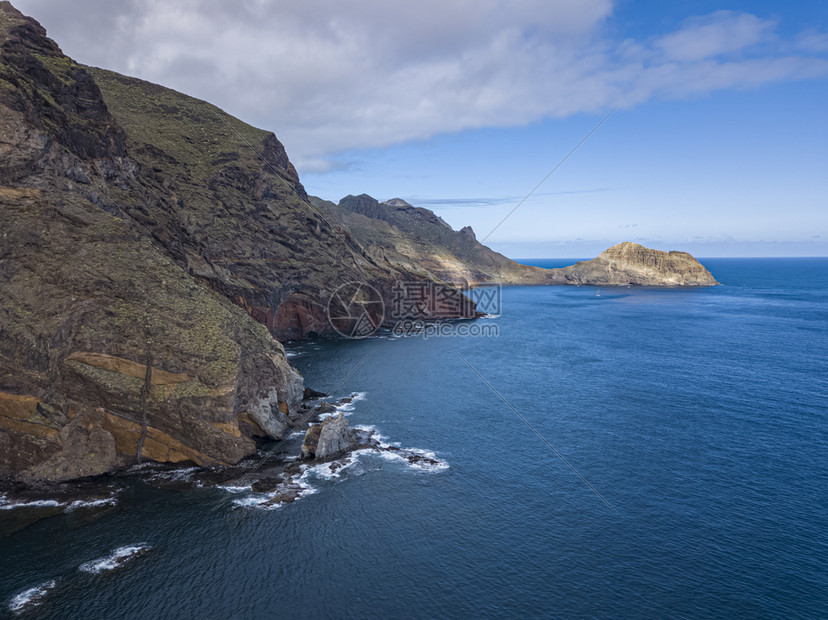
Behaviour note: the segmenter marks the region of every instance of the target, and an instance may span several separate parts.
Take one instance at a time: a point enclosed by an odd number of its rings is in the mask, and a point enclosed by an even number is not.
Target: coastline
[[[405,461],[415,467],[440,469],[446,464],[427,451],[392,444],[374,427],[357,426],[353,430],[357,438],[345,451],[319,458],[302,456],[302,442],[310,428],[336,416],[349,416],[354,410],[354,403],[364,398],[365,392],[354,392],[330,404],[325,396],[312,398],[305,402],[307,408],[301,423],[287,431],[283,440],[262,442],[255,453],[236,464],[204,467],[191,463],[165,463],[149,462],[127,466],[103,475],[61,482],[40,481],[31,483],[0,479],[0,517],[22,517],[10,533],[41,519],[78,510],[117,508],[119,496],[130,482],[137,479],[159,488],[222,488],[230,494],[255,497],[250,501],[231,497],[229,501],[235,506],[253,506],[272,509],[297,500],[308,492],[307,476],[311,473],[321,477],[339,476],[337,472],[350,466],[362,454],[380,454]]]

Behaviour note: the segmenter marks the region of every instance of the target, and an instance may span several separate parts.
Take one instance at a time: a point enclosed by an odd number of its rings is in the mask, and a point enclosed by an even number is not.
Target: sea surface
[[[335,475],[309,471],[303,478],[307,492],[297,501],[267,511],[244,488],[157,487],[135,475],[109,503],[72,508],[0,506],[0,616],[50,618],[426,618],[583,617],[648,618],[738,617],[759,618],[828,618],[828,259],[703,259],[723,286],[696,290],[572,287],[504,287],[500,315],[476,321],[476,336],[395,337],[389,333],[369,340],[308,342],[288,347],[308,386],[340,396],[357,393],[347,412],[351,425],[375,428],[387,443],[432,453],[439,466],[419,467],[387,454],[364,452]],[[28,511],[48,510],[56,514],[24,525],[18,523]],[[533,261],[546,267],[570,263],[562,261]]]

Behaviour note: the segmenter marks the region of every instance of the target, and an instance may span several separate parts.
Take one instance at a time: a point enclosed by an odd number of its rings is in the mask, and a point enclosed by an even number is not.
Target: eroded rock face
[[[46,460],[25,471],[25,478],[30,480],[45,479],[57,481],[67,480],[103,474],[118,466],[121,462],[113,435],[104,429],[94,412],[82,411],[69,423],[60,429],[59,434],[61,449]]]
[[[302,379],[286,360],[283,347],[242,308],[210,286],[210,280],[192,272],[176,252],[184,253],[182,230],[163,211],[177,200],[176,188],[164,183],[163,168],[150,168],[132,156],[137,150],[123,126],[112,116],[91,73],[64,56],[36,22],[25,17],[7,3],[0,3],[0,133],[7,138],[0,142],[0,475],[25,480],[63,480],[100,474],[141,458],[165,462],[234,463],[255,451],[254,436],[268,435],[249,415],[264,399],[283,416],[296,412],[303,395]],[[273,184],[298,197],[298,179],[277,141],[260,132]],[[237,277],[203,256],[197,263],[228,278]],[[185,164],[193,184],[209,185],[191,163]],[[272,192],[263,176],[259,193]]]
[[[267,437],[278,440],[283,438],[285,430],[289,427],[290,421],[286,415],[279,409],[279,396],[277,390],[274,389],[264,398],[259,399],[248,408],[248,415],[264,432]]]
[[[363,194],[358,196],[346,196],[337,204],[310,196],[311,202],[331,220],[342,227],[365,248],[372,260],[389,264],[398,269],[424,274],[430,279],[462,287],[492,284],[546,284],[553,278],[549,270],[517,263],[479,243],[470,227],[455,231],[443,220],[430,210],[413,206],[400,199],[393,199],[382,203],[370,196]]]
[[[349,427],[347,419],[343,414],[327,418],[320,423],[309,428],[302,445],[302,458],[312,458],[323,459],[338,456],[355,448],[359,443],[359,439],[356,433]]]
[[[719,284],[708,270],[689,253],[676,251],[666,252],[647,248],[636,243],[624,242],[611,247],[591,261],[583,261],[567,267],[551,270],[557,282],[569,284],[582,284],[604,286],[637,285],[642,286],[714,286]]]

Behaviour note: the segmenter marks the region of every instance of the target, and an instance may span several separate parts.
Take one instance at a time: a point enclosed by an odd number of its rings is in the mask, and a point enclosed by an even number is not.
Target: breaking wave
[[[11,612],[18,613],[32,607],[39,605],[48,592],[56,586],[56,580],[52,579],[34,587],[28,589],[14,596],[9,603],[8,607]]]
[[[139,543],[137,544],[124,546],[116,548],[107,556],[81,564],[78,570],[88,573],[97,574],[106,571],[113,570],[120,567],[127,562],[148,552],[152,548],[145,543]]]

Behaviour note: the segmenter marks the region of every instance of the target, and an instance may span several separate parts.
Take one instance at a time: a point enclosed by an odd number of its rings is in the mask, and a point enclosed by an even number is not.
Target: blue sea
[[[491,327],[466,336],[383,336],[366,340],[310,341],[288,347],[308,386],[340,396],[358,395],[346,409],[352,426],[373,427],[386,443],[432,455],[438,466],[421,467],[387,454],[364,452],[334,476],[309,470],[302,498],[270,511],[255,503],[244,489],[161,488],[134,477],[110,504],[67,511],[0,533],[0,617],[22,601],[17,617],[58,618],[514,618],[726,618],[825,618],[828,610],[828,259],[703,259],[723,286],[693,290],[630,288],[504,287],[499,315],[475,321]],[[119,565],[113,559],[131,546],[147,551]],[[545,267],[570,263],[563,261],[533,261]]]

